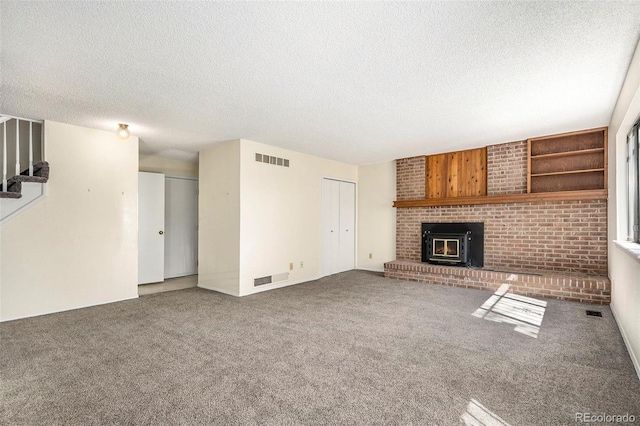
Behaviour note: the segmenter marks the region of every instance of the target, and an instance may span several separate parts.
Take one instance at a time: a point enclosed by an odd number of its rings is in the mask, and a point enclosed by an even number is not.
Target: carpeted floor
[[[542,425],[575,424],[575,413],[635,415],[640,424],[640,384],[609,308],[549,299],[537,338],[515,331],[514,325],[489,321],[472,315],[491,296],[490,292],[391,280],[364,271],[354,271],[241,299],[196,288],[144,296],[139,299],[0,324],[0,425],[82,424],[254,424],[277,425],[300,424],[424,424],[453,425],[478,420],[479,424]],[[585,316],[585,309],[602,310],[603,318]]]

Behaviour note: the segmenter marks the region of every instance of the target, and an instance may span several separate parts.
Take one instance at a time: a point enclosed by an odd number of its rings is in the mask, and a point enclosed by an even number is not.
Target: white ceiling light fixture
[[[130,132],[127,124],[124,124],[120,123],[117,132],[118,137],[121,139],[125,140],[129,138],[130,134]]]

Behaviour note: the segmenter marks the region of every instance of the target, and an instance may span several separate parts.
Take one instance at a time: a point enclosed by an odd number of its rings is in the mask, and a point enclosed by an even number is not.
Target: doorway
[[[197,274],[198,181],[191,178],[181,178],[166,176],[161,173],[139,172],[139,267],[138,284],[159,283],[167,279],[183,277]]]

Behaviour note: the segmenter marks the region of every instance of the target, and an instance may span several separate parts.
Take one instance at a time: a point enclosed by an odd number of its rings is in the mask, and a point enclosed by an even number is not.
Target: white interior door
[[[339,267],[340,263],[340,186],[340,182],[335,180],[329,180],[331,186],[330,223],[330,231],[329,235],[330,241],[330,274],[340,272]]]
[[[331,229],[332,220],[331,199],[332,189],[331,180],[327,179],[322,179],[322,206],[321,204],[322,211],[321,218],[322,222],[321,227],[322,242],[321,263],[321,275],[326,276],[331,274],[331,235],[332,237]]]
[[[353,269],[355,268],[355,183],[345,182],[332,179],[323,179],[322,184],[322,249],[321,274],[324,276]]]
[[[337,267],[340,272],[355,269],[355,184],[350,182],[339,181],[339,246],[338,265]]]
[[[164,250],[165,178],[164,174],[139,172],[138,213],[138,283],[141,284],[164,281]]]
[[[198,180],[166,177],[165,182],[165,204],[164,279],[197,274],[198,192]]]

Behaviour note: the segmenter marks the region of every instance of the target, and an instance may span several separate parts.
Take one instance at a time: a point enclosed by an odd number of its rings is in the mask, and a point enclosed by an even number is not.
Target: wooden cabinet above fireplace
[[[527,192],[532,193],[539,193],[605,189],[607,185],[607,127],[529,139],[528,140],[528,161]]]
[[[487,196],[487,152],[486,147],[475,149],[441,154],[426,156],[425,161],[425,191],[427,199],[434,199],[479,196]]]

